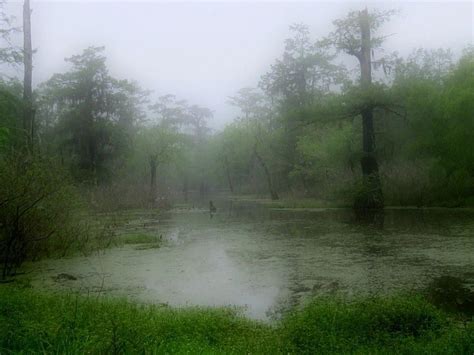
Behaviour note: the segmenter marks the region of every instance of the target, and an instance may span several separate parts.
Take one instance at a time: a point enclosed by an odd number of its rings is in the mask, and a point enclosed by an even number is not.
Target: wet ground
[[[29,266],[33,286],[57,290],[71,290],[94,295],[124,296],[142,302],[164,303],[174,306],[192,305],[241,307],[247,316],[259,319],[278,317],[284,311],[299,305],[312,296],[335,294],[345,296],[387,294],[402,291],[423,290],[435,279],[442,277],[455,277],[461,280],[465,287],[472,289],[474,285],[474,210],[422,209],[387,209],[383,214],[361,220],[350,210],[338,209],[313,209],[309,210],[269,209],[253,203],[223,201],[215,202],[218,211],[211,216],[205,208],[183,208],[160,214],[147,211],[128,213],[128,222],[117,231],[122,234],[145,233],[156,236],[162,235],[164,242],[160,248],[150,248],[128,245],[89,256],[40,261]],[[57,277],[62,274],[70,275],[77,279]]]

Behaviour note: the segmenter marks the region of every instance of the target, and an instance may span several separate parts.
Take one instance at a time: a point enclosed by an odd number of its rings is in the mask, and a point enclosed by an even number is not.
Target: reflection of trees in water
[[[366,227],[372,228],[376,230],[379,229],[383,229],[384,224],[385,212],[384,210],[376,209],[366,209],[362,210],[355,210],[355,222],[363,226],[368,226]]]
[[[425,254],[426,248],[437,250],[453,241],[452,252],[456,252],[460,242],[448,237],[459,235],[455,229],[462,225],[472,231],[474,227],[474,220],[461,212],[455,212],[454,219],[450,211],[414,209],[389,209],[360,216],[349,210],[336,209],[311,211],[307,210],[270,210],[249,205],[240,206],[237,202],[233,205],[232,218],[249,221],[256,238],[261,238],[266,255],[276,256],[284,265],[286,283],[276,304],[267,314],[270,318],[278,318],[281,314],[300,306],[307,298],[338,293],[348,293],[359,292],[370,295],[389,293],[397,290],[418,289],[428,282],[430,275],[442,274],[449,267],[442,261]]]
[[[459,225],[466,226],[470,231],[474,226],[472,222],[467,223],[466,215],[462,212],[457,211],[453,212],[444,210],[416,209],[392,210],[388,209],[381,213],[377,211],[355,216],[354,221],[355,230],[363,235],[360,241],[361,251],[365,259],[367,284],[366,289],[367,293],[371,295],[395,289],[419,289],[420,282],[424,284],[428,281],[429,275],[443,274],[451,267],[422,253],[421,255],[416,251],[429,249],[438,250],[444,247],[448,247],[449,237],[458,235],[459,231],[455,232]],[[409,269],[403,270],[396,270],[403,267]],[[395,279],[389,275],[395,276]]]
[[[335,231],[341,231],[347,229],[347,224],[340,223],[347,220],[347,211],[328,211],[313,213],[284,211],[286,222],[272,224],[273,229],[268,231],[272,235],[280,235],[282,240],[289,241],[283,257],[288,271],[288,281],[285,292],[285,297],[280,299],[270,313],[279,315],[292,310],[299,306],[312,297],[325,296],[339,292],[342,286],[340,278],[327,276],[327,264],[329,255],[325,256],[321,249],[329,249],[334,242],[334,247],[340,247],[338,238],[332,238]],[[323,265],[325,270],[320,273],[317,272],[318,264]]]
[[[255,203],[249,202],[241,202],[235,203],[231,200],[226,203],[224,208],[227,212],[227,217],[232,219],[249,221],[256,220],[261,220],[263,221],[268,220],[268,216],[270,212],[270,210],[264,207]]]
[[[371,296],[374,296],[400,287],[401,283],[405,284],[410,276],[397,269],[406,266],[399,262],[403,250],[406,246],[406,242],[412,242],[404,234],[402,221],[396,222],[404,212],[400,213],[388,210],[366,210],[364,211],[355,211],[353,223],[355,231],[360,235],[360,252],[363,257],[362,267],[365,272],[366,283],[363,292]],[[410,213],[407,217],[411,220],[417,220]],[[424,219],[418,219],[422,224]],[[392,277],[396,274],[396,280]]]

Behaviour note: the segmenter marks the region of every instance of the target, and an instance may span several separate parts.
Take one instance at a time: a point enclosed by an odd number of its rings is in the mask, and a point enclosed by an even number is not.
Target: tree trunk
[[[157,196],[156,192],[156,181],[157,161],[157,157],[153,156],[152,155],[149,159],[150,171],[150,191],[151,207],[154,208],[156,204],[156,200]]]
[[[279,198],[278,194],[274,188],[272,180],[271,175],[268,168],[263,159],[258,152],[256,147],[254,147],[254,153],[256,157],[263,169],[266,177],[269,190],[271,197],[272,200],[278,200]]]
[[[228,161],[227,156],[225,156],[224,159],[224,164],[226,172],[226,174],[230,191],[232,192],[230,193],[234,193],[234,189],[230,173]]]
[[[183,185],[183,191],[184,201],[187,202],[188,202],[188,179],[187,175],[185,175]]]
[[[384,203],[379,174],[378,164],[374,155],[375,149],[375,136],[373,122],[373,111],[372,107],[367,107],[361,112],[362,120],[363,150],[363,155],[361,159],[361,165],[363,176],[363,188],[355,202],[355,209],[378,209],[383,208]],[[362,90],[366,90],[370,89],[372,79],[371,74],[371,39],[369,18],[367,8],[360,15],[361,45],[361,51],[358,57],[360,63],[361,73],[361,86]]]
[[[33,148],[34,132],[34,112],[32,102],[32,50],[31,27],[31,17],[30,0],[24,0],[23,11],[23,24],[24,46],[23,54],[24,56],[24,77],[23,98],[24,102],[23,121],[23,127],[25,134],[27,147],[31,152]]]

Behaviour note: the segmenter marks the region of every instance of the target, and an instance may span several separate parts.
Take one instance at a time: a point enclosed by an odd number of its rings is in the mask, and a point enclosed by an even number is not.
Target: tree
[[[47,254],[57,248],[64,252],[77,241],[80,228],[73,215],[76,208],[77,197],[69,180],[67,174],[63,174],[62,169],[45,158],[41,159],[25,159],[24,153],[18,154],[12,153],[0,156],[0,280],[13,275],[25,260]]]
[[[248,182],[250,173],[249,168],[249,163],[252,153],[251,138],[245,128],[248,124],[239,120],[237,120],[225,127],[223,131],[216,135],[215,159],[218,163],[217,171],[221,177],[223,177],[231,193],[233,193],[238,190],[242,191],[242,183]]]
[[[327,50],[317,42],[311,40],[308,26],[301,24],[295,24],[289,27],[292,35],[293,36],[285,40],[285,48],[282,57],[273,64],[269,72],[262,76],[259,86],[263,89],[263,91],[273,99],[281,101],[284,106],[291,107],[301,107],[312,103],[315,96],[323,92],[327,92],[331,86],[338,81],[338,74],[342,69],[331,62],[334,56],[329,54]]]
[[[335,56],[331,54],[321,41],[312,40],[307,26],[303,24],[295,24],[290,27],[291,35],[285,42],[285,48],[281,57],[271,66],[270,71],[261,77],[259,86],[268,97],[272,105],[272,124],[274,128],[280,130],[280,155],[284,163],[280,172],[280,176],[285,182],[286,190],[291,191],[293,186],[292,173],[300,163],[302,158],[299,154],[297,148],[298,136],[305,131],[301,127],[303,118],[300,112],[318,104],[319,100],[330,92],[330,89],[340,84],[345,76],[345,72],[341,66],[336,65],[332,62]]]
[[[177,131],[163,125],[157,124],[151,127],[145,127],[140,130],[137,139],[138,142],[137,147],[138,153],[143,155],[148,165],[150,176],[150,198],[151,208],[155,207],[157,196],[157,171],[158,167],[170,162],[176,155],[179,151],[181,144],[179,135]]]
[[[16,148],[24,146],[24,136],[21,124],[18,119],[21,115],[23,110],[22,91],[22,84],[17,80],[12,80],[6,81],[0,80],[0,132],[0,155],[3,153],[8,153]]]
[[[146,102],[148,93],[140,89],[135,83],[124,80],[117,80],[109,75],[106,64],[106,59],[103,53],[104,47],[89,47],[80,54],[66,59],[73,67],[68,73],[56,74],[45,83],[41,85],[39,96],[39,113],[41,120],[43,136],[50,141],[55,142],[56,148],[63,161],[68,155],[71,168],[80,180],[87,180],[95,184],[106,181],[110,176],[111,169],[123,164],[123,158],[130,146],[130,141],[135,131],[137,123],[144,119],[144,111],[143,106]]]
[[[24,0],[23,11],[23,23],[24,45],[23,51],[24,71],[23,96],[24,105],[23,122],[23,127],[26,137],[26,144],[29,150],[32,151],[34,138],[34,115],[35,115],[32,98],[32,74],[33,66],[32,57],[33,53],[32,49],[31,26],[31,17],[30,0]]]
[[[17,27],[13,26],[13,18],[5,13],[4,8],[5,0],[0,0],[0,64],[6,64],[16,66],[22,62],[22,51],[11,43],[11,35],[19,30]]]
[[[399,155],[406,161],[412,161],[416,159],[417,167],[427,170],[425,186],[420,197],[421,203],[436,203],[448,201],[454,204],[463,203],[463,199],[473,194],[474,168],[474,150],[469,142],[473,140],[474,112],[473,100],[474,96],[473,83],[474,56],[472,50],[467,49],[457,64],[453,62],[449,52],[441,50],[432,51],[418,50],[405,60],[401,60],[396,68],[392,91],[394,96],[406,106],[406,127],[399,135],[406,143],[399,148]]]
[[[351,11],[346,18],[334,21],[336,29],[330,36],[330,41],[334,44],[337,49],[342,51],[357,58],[360,65],[360,90],[370,92],[372,85],[372,67],[373,63],[372,59],[373,51],[382,44],[384,37],[374,37],[371,33],[376,31],[384,22],[388,20],[393,13],[393,11],[369,13],[367,9],[360,11]],[[375,136],[373,118],[373,106],[368,101],[359,112],[362,117],[362,137],[363,155],[361,159],[361,165],[363,176],[363,188],[356,200],[354,205],[356,209],[378,209],[383,208],[384,202],[377,160],[375,156]]]
[[[209,119],[213,118],[213,112],[208,108],[197,105],[193,105],[188,107],[187,112],[187,123],[192,127],[193,131],[193,135],[197,141],[202,143],[206,138],[210,130],[207,125]]]
[[[261,92],[254,88],[248,87],[240,89],[235,96],[229,97],[228,102],[231,105],[239,108],[244,116],[238,118],[239,120],[247,122],[251,120],[255,119],[255,117],[264,106],[265,108],[265,102],[266,98]]]
[[[238,120],[238,125],[233,128],[238,127],[244,131],[244,135],[250,140],[245,142],[250,146],[250,160],[255,160],[262,169],[264,173],[266,182],[271,198],[276,201],[279,197],[274,182],[273,175],[266,156],[270,157],[270,154],[265,154],[268,150],[270,146],[274,131],[272,128],[272,112],[270,104],[264,95],[252,88],[244,88],[239,91],[236,96],[230,97],[230,103],[240,108],[244,116]],[[224,148],[222,157],[227,173],[229,170],[228,155],[224,154],[228,149],[228,143],[224,141]],[[229,186],[232,186],[230,177],[228,173]],[[242,145],[242,142],[236,143]]]
[[[188,195],[189,185],[198,185],[202,195],[208,190],[210,177],[207,164],[208,156],[210,130],[208,126],[208,120],[213,117],[213,112],[208,108],[194,104],[190,104],[186,101],[177,99],[174,95],[165,95],[158,98],[158,101],[149,107],[153,114],[152,121],[158,123],[162,128],[166,128],[180,134],[184,145],[181,156],[181,160],[176,166],[180,172],[179,176],[182,180],[183,192],[186,200]]]
[[[14,146],[22,146],[24,139],[22,127],[17,118],[21,116],[23,111],[21,96],[22,87],[16,78],[8,78],[0,72],[0,145],[2,149],[12,148]],[[0,65],[7,65],[15,67],[22,62],[22,51],[11,43],[11,36],[20,30],[13,25],[14,19],[6,14],[4,8],[5,0],[0,0]]]
[[[273,179],[272,174],[261,152],[261,151],[265,145],[265,141],[268,137],[263,130],[262,126],[257,124],[255,128],[256,130],[255,138],[255,142],[253,146],[253,153],[258,162],[262,168],[264,172],[267,183],[268,189],[272,200],[278,200],[279,196],[274,183]]]
[[[178,100],[175,95],[168,94],[159,97],[157,101],[153,104],[149,106],[149,110],[153,113],[152,121],[163,126],[166,126],[171,128],[180,130],[184,126],[188,124],[188,118],[187,114],[188,106],[187,102],[184,100]]]

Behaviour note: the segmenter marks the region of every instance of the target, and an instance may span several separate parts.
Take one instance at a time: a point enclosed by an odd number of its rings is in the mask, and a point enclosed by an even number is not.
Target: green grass
[[[119,243],[128,244],[160,244],[162,240],[159,236],[146,234],[142,233],[135,233],[131,234],[127,233],[129,234],[123,234],[118,237]]]
[[[3,285],[0,288],[0,353],[142,353],[217,354],[335,353],[386,354],[472,354],[474,350],[474,327],[472,323],[465,325],[454,320],[419,297],[396,297],[359,300],[353,302],[325,299],[317,299],[305,308],[290,315],[275,325],[264,324],[244,318],[231,309],[186,308],[182,309],[136,304],[121,300],[90,298],[72,295],[56,295],[41,293],[32,289]]]
[[[294,313],[285,319],[282,326],[285,342],[297,353],[311,354],[316,353],[333,353],[382,354],[472,354],[474,350],[474,323],[462,324],[454,320],[419,296],[394,296],[396,297],[364,299],[351,302],[335,301],[319,299],[312,302],[302,311]]]

